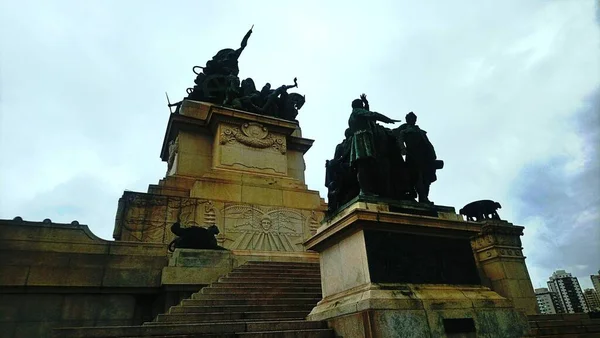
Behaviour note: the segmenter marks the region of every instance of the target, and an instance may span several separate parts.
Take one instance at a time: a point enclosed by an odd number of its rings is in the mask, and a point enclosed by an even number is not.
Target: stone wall
[[[323,216],[323,212],[314,210],[320,207],[318,199],[307,193],[297,192],[294,197],[292,191],[287,197],[286,190],[263,188],[264,192],[273,194],[271,200],[274,205],[266,205],[234,201],[212,200],[201,198],[171,196],[130,192],[125,192],[120,200],[115,225],[114,238],[119,241],[126,241],[169,244],[175,236],[169,228],[179,217],[184,226],[202,226],[217,225],[221,232],[217,237],[220,246],[234,250],[244,250],[294,252],[305,252],[302,243],[315,232]],[[222,184],[212,190],[214,194],[223,192]],[[249,193],[256,195],[262,192],[253,191]]]
[[[143,243],[111,242],[100,239],[91,233],[87,226],[77,224],[57,224],[49,222],[32,222],[0,220],[0,337],[49,337],[53,327],[79,326],[134,325],[151,320],[159,313],[164,312],[164,296],[160,291],[162,270],[168,263],[166,246],[161,244]]]

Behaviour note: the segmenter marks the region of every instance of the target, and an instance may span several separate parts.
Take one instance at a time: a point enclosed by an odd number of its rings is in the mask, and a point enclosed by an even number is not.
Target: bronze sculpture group
[[[407,114],[405,123],[394,129],[390,129],[376,123],[378,121],[389,124],[399,122],[379,113],[371,111],[365,93],[352,102],[352,111],[349,118],[344,141],[337,146],[332,160],[326,161],[326,176],[325,185],[328,189],[329,208],[330,214],[358,195],[401,200],[413,200],[418,197],[419,203],[434,204],[428,199],[430,185],[437,180],[436,170],[443,168],[443,161],[438,160],[434,149],[425,132],[416,125],[416,115],[412,112]]]
[[[362,94],[359,98],[352,101],[352,109],[343,141],[336,146],[333,159],[326,161],[326,172],[325,185],[328,189],[328,211],[330,215],[357,196],[369,196],[383,199],[410,200],[429,205],[434,204],[429,199],[430,185],[437,180],[436,171],[443,168],[444,162],[437,159],[436,153],[424,130],[416,125],[417,117],[412,111],[405,116],[405,122],[392,130],[376,123],[381,122],[388,124],[399,122],[379,113],[371,111],[366,95]],[[197,75],[194,87],[187,89],[187,99],[207,102],[259,114],[294,121],[306,98],[298,93],[287,93],[289,89],[298,87],[296,77],[293,85],[283,85],[273,90],[268,82],[258,91],[252,78],[239,79],[238,59],[245,48],[252,33],[252,27],[244,37],[239,48],[234,50],[229,48],[221,50],[207,62],[205,67],[195,66],[192,71]],[[219,229],[214,226],[207,229],[198,227],[182,228],[178,222],[172,226],[172,231],[179,236],[170,245],[170,250],[179,247],[224,249],[217,245],[214,237]],[[484,200],[471,203],[459,211],[469,220],[481,220],[489,218],[499,218],[496,210],[501,205],[495,201]],[[175,113],[179,112],[182,101],[168,105],[176,108]]]
[[[207,102],[268,116],[295,121],[299,109],[305,104],[305,97],[297,93],[288,93],[287,90],[298,86],[296,77],[293,85],[283,85],[275,89],[271,89],[271,83],[266,83],[259,92],[252,78],[247,78],[240,81],[239,75],[238,59],[245,48],[252,31],[252,27],[244,37],[239,48],[234,50],[229,48],[221,50],[207,62],[205,67],[194,66],[193,71],[196,75],[194,88],[188,88],[186,99]],[[176,107],[175,113],[178,113],[182,101],[173,104],[169,103],[169,107]]]

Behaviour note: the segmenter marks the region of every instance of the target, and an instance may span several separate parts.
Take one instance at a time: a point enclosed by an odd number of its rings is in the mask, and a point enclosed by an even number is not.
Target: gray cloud
[[[547,161],[533,163],[524,167],[512,187],[515,192],[517,211],[516,219],[527,225],[524,243],[526,254],[530,255],[529,265],[534,267],[533,273],[537,283],[545,283],[544,277],[548,277],[555,270],[559,268],[567,269],[576,276],[584,286],[591,287],[589,275],[597,273],[600,267],[600,159],[598,146],[600,142],[600,88],[591,94],[585,104],[569,123],[565,123],[564,131],[575,130],[581,138],[582,157],[574,162],[572,157],[564,154],[554,157]],[[556,136],[555,142],[561,142],[561,133]]]
[[[415,111],[446,166],[432,188],[432,199],[440,204],[460,207],[474,199],[491,198],[503,202],[502,217],[528,227],[524,238],[534,281],[544,280],[551,269],[577,265],[594,265],[578,250],[563,261],[557,250],[536,249],[590,241],[567,227],[559,228],[557,222],[572,222],[573,218],[558,220],[546,210],[559,206],[538,193],[524,201],[519,186],[539,191],[543,179],[563,188],[545,192],[561,199],[566,188],[575,189],[576,176],[598,170],[584,157],[597,148],[572,121],[583,121],[587,95],[600,84],[600,38],[596,1],[460,1],[373,1],[363,5],[340,2],[305,1],[288,3],[179,1],[175,3],[105,1],[92,4],[79,1],[5,1],[0,4],[0,154],[0,217],[9,219],[19,214],[29,221],[49,217],[55,221],[87,223],[100,236],[110,239],[117,202],[124,189],[143,191],[163,177],[167,166],[158,158],[168,114],[163,91],[176,101],[193,82],[192,66],[202,64],[220,49],[237,46],[250,25],[257,25],[240,61],[241,77],[253,77],[258,85],[289,83],[296,75],[307,103],[298,116],[305,136],[317,140],[306,156],[308,185],[325,196],[323,164],[343,136],[352,99],[366,91],[374,110],[402,119],[408,111]],[[545,241],[544,227],[564,233],[562,242]],[[591,210],[578,201],[571,211]],[[533,183],[523,178],[539,178]]]

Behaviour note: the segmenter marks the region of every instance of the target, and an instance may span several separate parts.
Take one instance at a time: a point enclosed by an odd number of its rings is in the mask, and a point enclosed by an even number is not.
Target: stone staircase
[[[541,315],[536,315],[528,316],[531,332],[530,337],[541,337],[556,338],[560,337],[573,338],[583,338],[600,337],[600,319],[591,319],[587,313],[579,313],[577,314],[563,314]]]
[[[331,338],[335,336],[333,330],[329,329],[326,322],[311,322],[304,319],[322,297],[319,267],[319,263],[273,262],[249,262],[239,267],[209,286],[204,288],[176,306],[171,307],[167,313],[159,315],[154,321],[145,323],[141,326],[115,327],[65,328],[54,330],[54,337],[84,338],[133,337],[163,337],[168,338],[215,337],[230,338],[236,337],[253,338],[269,338],[273,337],[292,338]]]

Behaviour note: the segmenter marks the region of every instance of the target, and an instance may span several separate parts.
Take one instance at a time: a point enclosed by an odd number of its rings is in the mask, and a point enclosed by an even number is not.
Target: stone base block
[[[215,281],[221,276],[226,274],[232,270],[234,266],[234,255],[229,251],[217,250],[176,249],[169,261],[169,266],[163,268],[162,281],[162,285],[180,285],[184,284],[207,285]]]
[[[485,287],[473,286],[398,284],[369,284],[322,300],[308,316],[308,320],[326,320],[338,335],[346,337],[452,337],[521,337],[527,334],[529,329],[526,318],[523,313],[515,310],[511,302]]]

